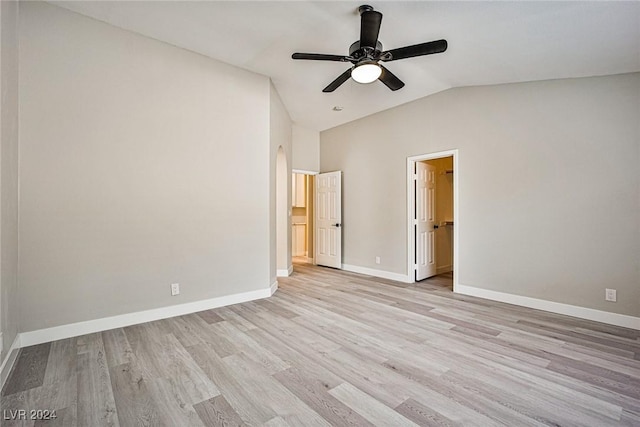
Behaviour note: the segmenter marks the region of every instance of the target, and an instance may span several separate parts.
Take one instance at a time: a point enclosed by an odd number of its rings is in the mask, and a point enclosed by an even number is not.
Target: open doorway
[[[315,175],[306,171],[302,171],[294,170],[291,177],[292,189],[291,205],[292,207],[292,228],[291,237],[292,259],[295,263],[314,263],[314,191]]]
[[[408,249],[407,253],[408,277],[411,282],[427,280],[448,283],[455,289],[458,256],[458,238],[457,227],[459,220],[457,198],[457,150],[408,157],[407,165],[407,211]]]

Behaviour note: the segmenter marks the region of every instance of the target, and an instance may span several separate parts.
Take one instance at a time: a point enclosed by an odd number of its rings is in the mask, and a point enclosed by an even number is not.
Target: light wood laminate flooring
[[[298,426],[315,425],[388,426],[423,425],[450,426],[640,426],[640,332],[451,293],[451,276],[442,276],[411,285],[298,263],[292,277],[280,279],[280,288],[272,298],[23,348],[2,392],[3,419],[17,410],[57,410],[55,421],[1,420],[2,425],[118,426],[201,426],[230,425]]]

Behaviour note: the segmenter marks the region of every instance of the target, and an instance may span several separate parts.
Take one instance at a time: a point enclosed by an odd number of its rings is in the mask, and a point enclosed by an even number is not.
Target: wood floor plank
[[[217,308],[217,314],[227,321],[231,323],[239,329],[244,332],[248,330],[257,328],[257,326],[247,321],[235,312],[232,310],[232,306]]]
[[[159,414],[147,385],[147,381],[143,378],[141,370],[136,367],[134,363],[127,363],[115,366],[110,369],[110,375],[119,423],[123,426],[164,426],[171,427],[171,424],[165,420],[159,418]]]
[[[451,420],[428,407],[412,399],[408,399],[397,407],[395,409],[398,413],[419,425],[439,426],[446,427],[453,427],[459,425],[459,423],[455,423]]]
[[[287,318],[290,318],[298,316],[298,314],[294,312],[275,303],[265,299],[254,302],[263,307],[267,308],[268,311],[280,316]]]
[[[264,371],[270,375],[288,368],[289,366],[268,350],[262,347],[258,344],[247,334],[243,334],[233,325],[226,322],[220,322],[210,326],[215,331],[217,336],[223,337],[233,341],[237,349],[251,358],[262,367]]]
[[[262,401],[259,397],[257,398],[251,394],[244,388],[239,380],[228,370],[226,365],[222,359],[210,345],[205,343],[189,347],[186,349],[191,355],[194,360],[207,375],[217,386],[227,401],[232,407],[247,424],[254,425],[260,425],[277,416],[276,412]]]
[[[196,403],[218,395],[219,391],[215,385],[196,363],[188,352],[172,332],[174,328],[165,322],[153,322],[124,329],[132,348],[136,368],[140,370],[143,377],[149,381],[158,378],[173,378],[176,384],[180,385],[182,398],[189,403]]]
[[[22,349],[0,399],[2,410],[56,409],[59,418],[48,422],[2,420],[2,426],[60,425],[78,427],[90,425],[153,426],[256,425],[273,426],[334,425],[536,426],[640,426],[640,331],[613,326],[452,293],[452,274],[437,276],[418,283],[410,284],[297,263],[292,276],[279,279],[279,291],[270,298],[49,343]]]
[[[21,349],[12,372],[5,385],[2,395],[8,395],[38,387],[43,385],[51,346],[51,342],[28,347]]]
[[[470,382],[455,381],[457,377],[445,374],[439,375],[418,370],[399,361],[389,361],[386,365],[395,371],[423,385],[445,397],[450,401],[460,405],[455,409],[457,417],[463,418],[468,425],[470,419],[485,424],[490,424],[493,420],[503,425],[532,426],[540,426],[541,423],[525,414],[511,407],[500,405],[500,399],[488,399],[485,392],[489,387],[476,383],[474,387]],[[432,412],[442,415],[445,419],[452,420],[445,415],[450,408],[455,408],[455,405],[442,406],[437,399],[430,399],[426,396],[420,396],[416,394],[414,399],[408,399],[417,402],[420,398],[433,404]],[[437,412],[439,408],[444,414]]]
[[[591,346],[597,346],[604,351],[608,351],[610,349],[618,349],[632,353],[640,351],[640,343],[626,342],[620,342],[619,340],[605,339],[600,337],[596,337],[574,331],[545,325],[541,322],[519,321],[519,324],[535,328],[537,332],[543,331],[550,336],[558,337],[564,341],[576,343]]]
[[[602,374],[602,372],[609,370],[594,367],[590,370],[584,367],[585,364],[572,363],[574,364],[565,364],[557,362],[553,362],[546,368],[548,369],[595,385],[607,389],[626,395],[635,399],[640,398],[640,389],[638,386],[638,381],[632,381],[626,376],[626,380],[621,374],[613,376],[609,374]],[[622,381],[618,378],[623,377]]]
[[[594,397],[588,392],[577,392],[580,383],[570,378],[566,381],[562,381],[553,375],[544,376],[544,372],[553,372],[546,369],[541,369],[537,367],[528,367],[526,371],[518,369],[519,366],[525,366],[506,359],[497,359],[481,358],[471,355],[468,366],[478,365],[482,370],[465,367],[458,368],[458,372],[481,378],[486,382],[508,390],[520,390],[528,395],[537,406],[549,408],[555,417],[564,418],[564,425],[568,419],[581,420],[581,425],[587,424],[586,420],[592,419],[592,423],[603,426],[618,420],[621,410],[620,406]],[[487,371],[492,372],[492,375],[486,375]]]
[[[104,350],[82,353],[77,356],[78,388],[77,415],[77,420],[80,425],[108,426],[119,426],[113,394],[110,377],[105,355]]]
[[[417,425],[399,413],[381,403],[367,394],[348,383],[344,383],[328,391],[334,397],[358,413],[370,422],[375,425],[416,427]]]
[[[258,341],[266,345],[269,343],[276,344],[269,347],[278,352],[276,354],[294,370],[298,372],[303,372],[307,382],[317,384],[325,389],[333,388],[343,382],[342,378],[315,362],[304,349],[306,344],[301,345],[297,344],[295,339],[278,342],[276,337],[270,333],[263,330],[254,330],[249,332]],[[326,350],[314,348],[315,353],[324,354]],[[278,378],[279,373],[275,373],[273,377]]]
[[[161,378],[170,378],[175,385],[178,393],[185,402],[192,404],[217,396],[221,393],[218,388],[198,365],[188,352],[173,335],[170,334],[163,337],[162,342],[164,351],[157,363],[165,365],[165,371]]]
[[[221,316],[216,313],[215,310],[208,310],[200,312],[195,313],[209,324],[218,322],[224,320]]]
[[[211,426],[236,426],[240,427],[246,425],[240,417],[226,400],[223,396],[217,396],[193,406],[204,425]]]
[[[109,368],[119,365],[131,362],[133,352],[127,338],[126,334],[122,328],[119,328],[102,332],[102,338],[106,356],[107,364]]]
[[[195,332],[201,340],[202,343],[206,343],[210,347],[221,357],[225,357],[229,355],[234,354],[240,351],[236,345],[225,337],[219,334],[217,334],[215,329],[198,316],[190,316],[185,317],[185,321],[191,324]],[[213,322],[214,324],[219,322]]]
[[[198,415],[190,401],[188,394],[184,392],[184,385],[180,378],[170,377],[168,378],[158,378],[150,379],[147,383],[147,387],[153,403],[153,407],[157,410],[159,419],[163,420],[166,424],[174,426],[183,426],[203,427],[204,425]]]
[[[194,315],[186,315],[161,320],[184,347],[200,344],[202,340],[197,332],[197,327],[189,318]]]
[[[273,376],[293,393],[332,425],[349,426],[366,426],[373,425],[368,421],[328,393],[329,385],[321,381],[313,380],[303,371],[294,368],[290,368]]]
[[[269,406],[286,422],[293,425],[306,425],[331,426],[327,421],[274,378],[261,371],[260,366],[240,352],[239,354],[224,358],[224,363],[241,385],[253,399]]]
[[[271,419],[265,423],[264,424],[265,427],[295,427],[295,425],[290,424],[286,422],[283,418],[278,416]]]
[[[73,376],[76,371],[77,357],[77,338],[66,339],[52,342],[47,362],[43,384],[50,384],[59,381],[65,381]]]
[[[626,426],[630,427],[633,426],[635,427],[640,425],[640,413],[639,413],[632,411],[624,410],[621,416],[620,423],[622,426]]]
[[[567,344],[563,347],[572,352],[573,358],[587,362],[597,366],[609,369],[638,378],[640,378],[640,365],[633,359],[618,356],[609,354],[604,354],[595,350],[572,344]]]

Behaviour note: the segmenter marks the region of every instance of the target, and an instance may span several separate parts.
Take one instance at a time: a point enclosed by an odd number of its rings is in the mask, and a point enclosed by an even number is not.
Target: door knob
[[[333,225],[336,227],[339,228],[341,227],[341,224],[339,223],[337,223]]]
[[[434,226],[434,230],[439,228],[439,225],[435,224],[434,224],[433,228]]]

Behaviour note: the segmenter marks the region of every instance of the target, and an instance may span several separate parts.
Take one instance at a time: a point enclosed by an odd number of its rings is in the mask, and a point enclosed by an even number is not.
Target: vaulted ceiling
[[[384,14],[379,39],[387,49],[445,38],[450,45],[446,53],[391,62],[384,64],[407,84],[395,93],[379,82],[363,85],[350,80],[331,94],[321,90],[349,67],[348,63],[291,60],[292,52],[310,52],[346,55],[350,44],[359,39],[360,19],[356,9],[364,1],[210,1],[68,2],[52,1],[52,3],[85,15],[270,77],[295,123],[312,129],[323,130],[453,87],[481,85],[625,73],[640,71],[640,2],[522,2],[483,2],[375,1],[368,3]],[[341,106],[343,111],[333,111],[334,106]]]

